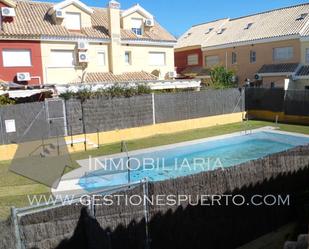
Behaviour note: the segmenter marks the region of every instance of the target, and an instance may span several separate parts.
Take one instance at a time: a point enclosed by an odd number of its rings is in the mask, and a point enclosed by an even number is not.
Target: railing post
[[[152,95],[152,110],[153,124],[154,126],[156,124],[156,120],[155,105],[155,97],[154,93],[150,94]]]
[[[143,189],[144,199],[143,197],[144,203],[144,209],[145,227],[145,249],[149,249],[150,247],[149,229],[149,214],[148,205],[147,201],[149,193],[148,192],[148,179],[146,178],[145,177],[142,181]]]
[[[15,243],[16,249],[23,249],[22,247],[22,243],[21,240],[19,227],[18,222],[17,211],[15,207],[12,207],[11,210],[12,220],[14,228],[15,239]]]
[[[73,147],[73,136],[72,125],[70,125],[70,129],[71,141],[71,147]]]
[[[97,147],[99,150],[100,146],[100,138],[99,129],[97,129]]]

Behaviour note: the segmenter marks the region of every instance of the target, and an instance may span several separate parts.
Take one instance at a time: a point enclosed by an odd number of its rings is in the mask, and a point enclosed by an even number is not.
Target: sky
[[[122,10],[128,8],[137,3],[138,3],[148,11],[153,14],[158,22],[172,34],[177,37],[181,35],[189,28],[193,25],[218,19],[228,17],[230,18],[244,16],[268,10],[309,2],[309,0],[186,0],[188,1],[180,0],[117,0],[120,2]],[[106,7],[108,0],[80,0],[89,6]],[[50,0],[53,2],[58,2],[62,0]]]

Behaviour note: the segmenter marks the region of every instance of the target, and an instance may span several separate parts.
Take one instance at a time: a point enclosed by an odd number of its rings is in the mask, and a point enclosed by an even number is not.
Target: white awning
[[[12,99],[18,98],[22,98],[31,97],[31,96],[45,92],[49,92],[52,90],[40,89],[36,89],[32,90],[15,90],[11,91],[5,90],[7,91],[0,90],[0,95],[8,94],[9,96],[9,98],[14,98]]]

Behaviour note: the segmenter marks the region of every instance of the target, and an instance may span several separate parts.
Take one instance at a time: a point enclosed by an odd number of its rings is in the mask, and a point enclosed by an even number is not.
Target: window
[[[74,67],[75,62],[74,51],[72,50],[51,50],[50,59],[50,66],[53,67]]]
[[[142,35],[143,31],[142,33],[143,23],[143,19],[139,19],[133,18],[131,20],[132,27],[132,31],[137,35]]]
[[[309,85],[307,86],[305,86],[305,90],[309,90]]]
[[[105,52],[103,51],[98,51],[97,54],[97,62],[98,66],[105,66]]]
[[[279,48],[274,48],[273,51],[273,59],[274,61],[278,61],[289,60],[293,58],[293,47],[281,47]]]
[[[250,63],[255,63],[256,61],[256,52],[254,51],[250,51]]]
[[[149,55],[149,65],[156,66],[164,66],[165,64],[165,53],[163,52],[150,52]]]
[[[198,63],[198,54],[190,54],[192,55],[188,55],[187,58],[187,65],[197,65]]]
[[[252,23],[248,23],[245,27],[244,29],[247,30],[254,24]]]
[[[207,67],[211,67],[219,64],[219,57],[217,56],[206,56],[205,59],[205,63]]]
[[[131,60],[131,52],[127,51],[125,53],[125,64],[130,65],[131,65],[132,61]]]
[[[232,52],[232,64],[236,64],[237,62],[237,56],[236,52]]]
[[[205,33],[205,34],[209,34],[213,29],[214,28],[209,28]]]
[[[296,21],[299,21],[305,19],[307,17],[308,13],[303,13],[299,15],[296,19]]]
[[[66,12],[65,21],[65,25],[67,29],[72,30],[80,30],[81,28],[81,14],[79,13],[70,12]]]
[[[32,66],[31,57],[31,51],[26,49],[19,49],[21,50],[15,49],[4,49],[2,52],[3,62],[3,66],[6,67],[28,67]]]
[[[306,48],[306,52],[305,59],[306,63],[309,63],[309,48]]]
[[[226,29],[227,28],[223,28],[219,30],[218,29],[217,34],[222,34]]]

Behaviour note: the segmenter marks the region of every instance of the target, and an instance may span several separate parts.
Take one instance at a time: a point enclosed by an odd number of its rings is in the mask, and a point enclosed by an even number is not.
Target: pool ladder
[[[131,181],[130,176],[130,158],[127,145],[126,141],[121,141],[121,150],[122,154],[124,151],[126,154],[128,163],[127,163],[128,179],[128,183],[129,185]]]
[[[248,118],[243,122],[244,124],[244,129],[245,135],[252,134],[252,130],[250,125],[248,121],[249,121]]]

